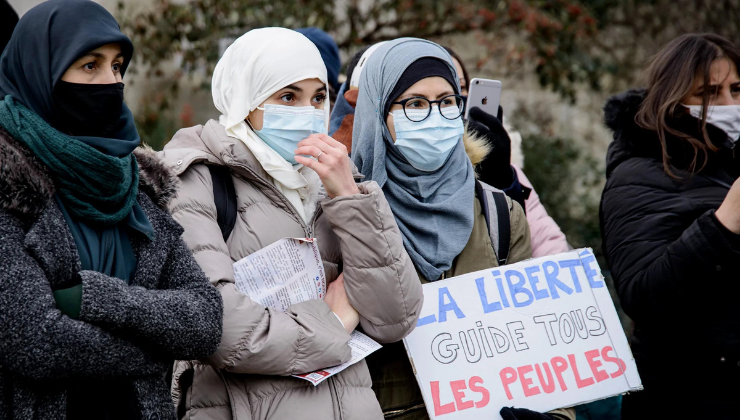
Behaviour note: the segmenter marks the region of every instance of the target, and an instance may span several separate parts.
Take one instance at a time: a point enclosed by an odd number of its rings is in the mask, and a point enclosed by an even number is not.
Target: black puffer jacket
[[[97,272],[82,270],[74,240],[58,206],[53,201],[54,185],[45,168],[24,146],[0,129],[0,419],[66,419],[67,390],[78,385],[109,393],[122,388],[133,391],[137,404],[132,418],[165,420],[177,417],[164,376],[174,360],[205,358],[216,350],[222,333],[222,304],[219,292],[211,285],[180,237],[184,229],[172,219],[166,207],[174,195],[177,180],[152,152],[141,149],[135,151],[140,170],[139,203],[156,231],[153,241],[142,235],[129,234],[139,264],[130,285]],[[71,319],[56,308],[52,290],[62,284],[70,284],[77,277],[82,283],[82,306],[79,319]]]
[[[635,124],[635,116],[645,91],[633,90],[611,98],[605,106],[605,122],[615,133],[607,158],[607,181],[601,201],[601,224],[604,248],[624,310],[635,322],[633,350],[646,391],[698,388],[691,395],[706,393],[722,400],[722,392],[740,390],[740,238],[723,227],[714,215],[740,171],[733,144],[724,132],[708,125],[709,137],[721,150],[710,153],[707,165],[693,176],[686,172],[694,156],[693,148],[685,141],[669,135],[666,142],[674,171],[681,179],[670,178],[664,170],[658,135]],[[671,127],[700,139],[699,121],[687,114],[669,121]],[[698,379],[697,385],[689,385],[690,378]]]

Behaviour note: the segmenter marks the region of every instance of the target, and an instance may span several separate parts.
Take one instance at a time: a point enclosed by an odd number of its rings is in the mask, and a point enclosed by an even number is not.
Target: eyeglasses
[[[447,119],[453,120],[461,116],[465,108],[465,104],[466,96],[458,95],[449,95],[437,100],[431,100],[421,97],[414,97],[391,103],[394,104],[402,105],[406,117],[413,122],[419,122],[423,121],[431,115],[432,105],[437,104],[437,108],[442,116]]]

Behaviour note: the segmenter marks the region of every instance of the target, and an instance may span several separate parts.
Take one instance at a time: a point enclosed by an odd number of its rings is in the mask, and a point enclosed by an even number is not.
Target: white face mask
[[[726,106],[709,106],[707,113],[707,123],[708,123],[724,131],[733,142],[737,142],[740,137],[740,105],[730,105]],[[684,105],[690,112],[692,116],[700,120],[702,116],[702,105]]]

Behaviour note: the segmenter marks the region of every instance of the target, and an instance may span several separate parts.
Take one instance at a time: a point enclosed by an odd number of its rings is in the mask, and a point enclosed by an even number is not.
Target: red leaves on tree
[[[478,15],[482,17],[485,21],[487,23],[494,22],[497,16],[496,13],[490,10],[484,8],[480,8],[478,11]]]
[[[521,22],[527,15],[527,11],[524,5],[517,1],[511,3],[509,10],[509,18],[515,23]]]
[[[179,117],[181,122],[184,127],[189,127],[194,125],[194,112],[192,106],[187,103],[183,105],[182,110]]]

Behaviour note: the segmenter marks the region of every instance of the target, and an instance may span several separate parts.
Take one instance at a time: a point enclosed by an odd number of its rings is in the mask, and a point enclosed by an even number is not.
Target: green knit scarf
[[[36,114],[8,95],[0,103],[0,125],[13,137],[27,146],[48,168],[60,198],[71,215],[89,223],[99,223],[105,225],[113,225],[124,219],[130,212],[138,193],[138,167],[133,153],[121,158],[107,155],[77,139],[59,132]]]

